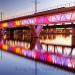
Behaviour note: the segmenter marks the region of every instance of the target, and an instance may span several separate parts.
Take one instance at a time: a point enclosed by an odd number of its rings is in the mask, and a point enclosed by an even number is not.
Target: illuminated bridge
[[[66,70],[74,71],[75,69],[75,7],[64,7],[56,9],[40,12],[32,14],[34,15],[29,15],[15,18],[2,21],[0,21],[0,38],[1,44],[0,42],[0,47],[2,50],[10,52],[21,56],[26,57],[30,59],[51,65],[56,66],[60,68],[62,68]]]

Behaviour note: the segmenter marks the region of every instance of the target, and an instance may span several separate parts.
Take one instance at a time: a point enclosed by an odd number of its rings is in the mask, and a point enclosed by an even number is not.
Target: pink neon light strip
[[[57,23],[70,22],[75,22],[75,12],[67,12],[69,13],[65,13],[61,14],[62,13],[51,15],[47,15],[33,18],[25,19],[13,21],[8,22],[0,23],[2,27],[6,26],[4,27],[13,26],[19,26],[17,24],[21,25],[25,25],[34,24],[32,25],[37,24],[48,24]],[[17,22],[17,23],[16,24],[16,22]],[[6,25],[6,23],[7,23],[7,24]]]

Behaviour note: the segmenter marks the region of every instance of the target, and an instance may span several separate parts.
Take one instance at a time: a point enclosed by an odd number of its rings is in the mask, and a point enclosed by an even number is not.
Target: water
[[[50,66],[37,62],[37,63],[34,61],[26,59],[22,57],[20,57],[16,55],[14,55],[10,53],[2,51],[2,60],[0,56],[0,75],[57,75],[55,74],[60,75],[60,74],[63,75],[75,75],[75,73],[70,72],[63,70]],[[1,55],[1,50],[0,53]]]

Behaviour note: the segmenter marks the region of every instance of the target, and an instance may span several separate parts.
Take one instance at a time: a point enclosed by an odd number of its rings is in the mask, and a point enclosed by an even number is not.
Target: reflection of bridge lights
[[[61,65],[61,66],[72,67],[71,61],[70,58],[68,58],[61,56],[60,57],[55,55],[52,55],[52,57],[53,63]]]
[[[64,54],[66,55],[70,55],[71,52],[71,48],[64,48]]]
[[[72,67],[75,68],[75,58],[71,58]]]
[[[44,45],[43,43],[42,48],[43,48],[42,51],[43,52],[47,51],[47,45]]]
[[[25,56],[26,56],[26,50],[24,49],[22,49],[22,55]]]
[[[0,44],[0,49],[2,49],[2,44]]]
[[[52,57],[50,53],[46,52],[44,53],[45,59],[45,61],[48,62],[52,62]]]
[[[16,48],[16,53],[18,54],[22,54],[21,49],[20,48]]]
[[[50,46],[49,44],[48,48],[48,52],[53,52],[54,54],[54,46]]]
[[[2,49],[7,51],[8,50],[8,46],[5,44],[3,44],[2,47]]]
[[[28,57],[32,57],[32,54],[30,50],[26,50],[24,54],[24,55]]]
[[[8,46],[8,51],[13,52],[14,48],[12,46]]]
[[[62,63],[63,66],[71,67],[71,62],[69,58],[61,56],[60,59]]]
[[[72,56],[75,56],[75,48],[73,48],[72,52]]]
[[[67,59],[68,67],[70,67],[71,69],[72,65],[71,60],[69,58]]]
[[[50,53],[46,52],[38,51],[38,50],[36,51],[32,50],[34,51],[29,50],[26,50],[22,48],[17,47],[13,47],[9,45],[3,44],[2,46],[0,45],[2,48],[3,49],[7,51],[10,51],[20,55],[20,54],[27,57],[39,60],[40,61],[51,63],[57,64],[61,66],[64,66],[70,68],[75,68],[75,58],[71,58],[67,56],[64,56],[57,54]]]
[[[34,51],[32,51],[32,58],[36,59],[36,52]]]
[[[43,53],[42,53],[40,54],[39,55],[39,59],[43,61],[45,61],[45,57]]]
[[[41,52],[39,51],[35,51],[36,55],[36,59],[40,59]]]
[[[62,54],[62,47],[56,46],[55,48],[55,52],[58,53]]]
[[[55,39],[49,39],[41,40],[41,43],[52,44],[64,45],[68,45],[71,46],[72,44],[71,40],[72,42],[71,38],[72,40],[72,36],[71,34],[68,38],[67,36],[66,38],[61,35],[57,35]],[[65,40],[66,40],[66,41],[65,42]]]
[[[30,43],[25,43],[25,48],[27,51],[30,47]]]
[[[61,61],[59,56],[53,55],[52,54],[52,59],[55,64],[57,64],[61,65]]]

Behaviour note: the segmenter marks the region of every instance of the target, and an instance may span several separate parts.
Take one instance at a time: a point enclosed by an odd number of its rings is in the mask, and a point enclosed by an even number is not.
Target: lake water
[[[41,63],[26,59],[22,57],[15,55],[12,54],[7,52],[2,51],[2,59],[0,55],[0,75],[57,75],[55,74],[60,75],[75,75],[75,73],[70,72],[63,70],[61,70],[61,69],[46,65]],[[1,52],[0,50],[0,54],[1,56]]]

